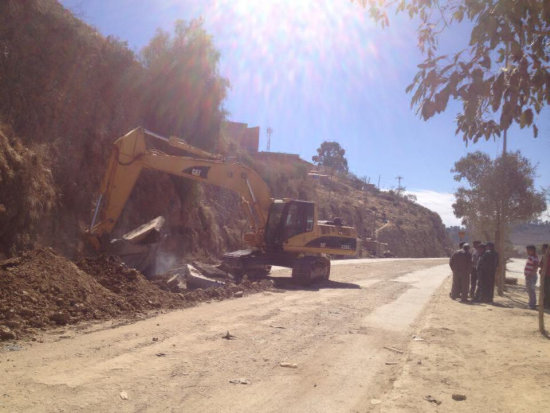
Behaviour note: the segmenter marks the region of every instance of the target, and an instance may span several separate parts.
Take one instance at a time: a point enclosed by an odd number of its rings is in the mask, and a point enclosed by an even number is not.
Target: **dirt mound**
[[[163,290],[146,279],[141,273],[124,265],[119,259],[112,257],[83,258],[76,264],[57,254],[50,247],[24,253],[20,256],[0,262],[0,340],[10,340],[32,336],[37,330],[60,325],[73,324],[87,320],[104,320],[119,317],[131,317],[156,309],[171,309],[188,307],[202,301],[227,299],[272,288],[271,281],[250,282],[246,281],[239,285],[231,285],[221,288],[175,293]]]
[[[175,308],[182,307],[182,301],[184,297],[180,294],[174,294],[160,289],[154,284],[150,282],[139,272],[133,268],[129,268],[117,257],[109,257],[101,256],[99,257],[81,259],[75,263],[80,269],[93,277],[101,286],[120,297],[130,306],[136,311],[148,310],[161,308]]]
[[[123,299],[104,288],[90,275],[78,269],[74,263],[57,255],[50,249],[39,249],[0,263],[0,325],[4,326],[2,332],[3,338],[15,338],[21,335],[25,336],[35,328],[73,323],[83,320],[102,319],[120,315],[131,309]]]

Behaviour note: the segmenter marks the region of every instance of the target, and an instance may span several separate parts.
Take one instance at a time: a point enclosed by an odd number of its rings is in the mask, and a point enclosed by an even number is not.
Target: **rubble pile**
[[[120,297],[130,306],[136,311],[148,310],[161,308],[177,308],[182,306],[181,302],[184,297],[177,294],[172,294],[159,288],[154,284],[149,281],[138,271],[132,268],[127,267],[118,257],[108,256],[101,256],[97,257],[80,259],[76,264],[80,269],[93,277],[101,286]]]
[[[0,263],[0,338],[8,339],[29,333],[32,328],[39,328],[56,325],[63,325],[83,320],[102,319],[119,316],[132,309],[125,300],[103,287],[90,275],[82,271],[72,262],[55,254],[52,250],[47,248],[32,251]]]
[[[147,280],[140,272],[128,267],[115,257],[99,257],[82,259],[75,263],[64,257],[57,254],[51,248],[41,248],[0,262],[0,340],[13,340],[32,336],[38,331],[54,327],[90,320],[105,320],[120,317],[134,317],[141,314],[146,314],[152,310],[184,308],[205,301],[227,299],[273,288],[271,280],[255,282],[243,281],[239,286],[229,281],[219,288],[185,290],[180,278],[179,287],[170,289],[159,288],[158,282]]]

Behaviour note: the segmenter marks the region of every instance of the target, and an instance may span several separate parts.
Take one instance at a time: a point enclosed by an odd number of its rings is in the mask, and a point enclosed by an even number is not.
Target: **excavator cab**
[[[265,241],[268,251],[283,251],[283,243],[293,236],[303,233],[313,231],[314,227],[314,203],[305,201],[291,200],[274,200],[270,207],[267,223],[265,230]]]

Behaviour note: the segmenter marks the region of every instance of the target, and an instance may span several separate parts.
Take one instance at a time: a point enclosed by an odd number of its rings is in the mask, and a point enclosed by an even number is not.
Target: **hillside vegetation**
[[[18,251],[42,245],[54,247],[67,256],[74,257],[83,246],[81,233],[88,224],[113,140],[139,125],[166,135],[183,136],[193,144],[213,151],[220,147],[220,126],[224,116],[223,103],[228,82],[218,74],[218,54],[199,21],[175,23],[174,35],[160,31],[138,57],[122,41],[102,35],[75,17],[55,0],[0,1],[0,112],[0,254],[8,256]],[[394,194],[363,190],[356,181],[340,177],[321,182],[308,177],[308,165],[303,162],[262,161],[243,154],[243,162],[255,167],[269,184],[275,197],[294,197],[318,202],[321,220],[339,216],[349,224],[356,225],[362,238],[375,236],[399,256],[437,256],[446,254],[448,243],[439,215]],[[165,248],[169,262],[175,256],[217,257],[225,250],[239,248],[246,221],[238,211],[238,196],[224,190],[190,184],[181,179],[150,171],[142,174],[113,235],[118,235],[158,215],[166,215],[169,233]]]

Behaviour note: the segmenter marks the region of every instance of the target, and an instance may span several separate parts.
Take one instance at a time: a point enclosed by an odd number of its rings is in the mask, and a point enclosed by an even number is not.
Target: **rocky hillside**
[[[287,181],[286,187],[295,188],[290,191],[290,196],[314,201],[319,205],[319,218],[329,220],[335,217],[342,217],[345,224],[355,226],[361,239],[365,241],[371,239],[387,244],[392,254],[398,257],[427,257],[446,256],[451,247],[443,224],[439,215],[394,192],[379,191],[374,186],[366,185],[356,178],[338,176],[322,178],[317,178],[307,175]],[[284,194],[284,185],[274,191],[275,196],[289,196]],[[299,176],[302,165],[295,165],[297,172],[287,176]],[[274,164],[273,170],[284,169]],[[264,164],[264,168],[270,167],[269,163]]]
[[[155,125],[166,125],[159,133],[192,136],[194,145],[207,146],[200,138],[200,129],[209,132],[219,130],[224,90],[215,90],[215,107],[203,112],[187,113],[185,118],[195,119],[191,133],[185,133],[185,128],[173,113],[165,113],[164,106],[179,107],[173,104],[165,105],[162,96],[152,96],[156,89],[155,64],[145,64],[122,42],[112,38],[105,38],[67,11],[56,0],[0,1],[0,91],[3,97],[0,101],[0,255],[9,256],[17,251],[39,246],[51,246],[71,258],[84,246],[81,236],[84,228],[89,224],[98,189],[113,140],[139,125],[156,130]],[[274,196],[312,200],[318,202],[321,220],[338,216],[357,227],[362,238],[375,238],[387,244],[396,256],[438,256],[446,254],[448,243],[440,218],[434,213],[395,194],[363,189],[358,180],[340,177],[318,180],[308,176],[308,163],[259,159],[244,154],[242,160],[259,171],[271,188]],[[219,257],[224,251],[241,247],[241,237],[247,223],[238,212],[238,197],[225,190],[199,186],[155,172],[142,173],[113,235],[117,236],[158,215],[166,215],[169,235],[164,246],[166,265],[178,257],[189,256],[204,258]],[[178,80],[184,100],[197,100],[197,95],[184,77]],[[215,65],[205,76],[207,82],[215,75]],[[224,79],[214,78],[214,83],[224,85]],[[204,105],[191,105],[196,110]]]

